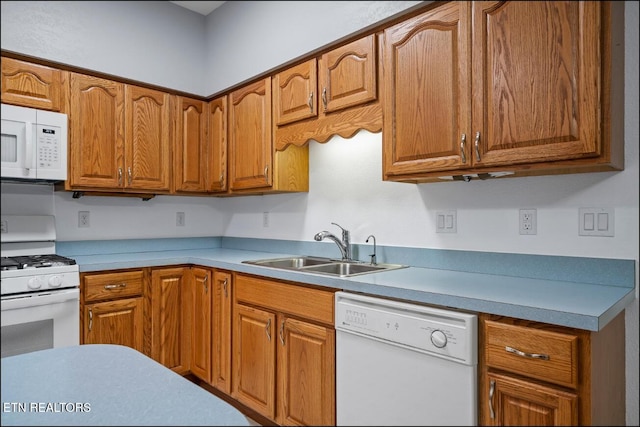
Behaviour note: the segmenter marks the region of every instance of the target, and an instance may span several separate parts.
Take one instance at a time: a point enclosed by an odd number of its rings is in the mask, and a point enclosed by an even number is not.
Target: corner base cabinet
[[[310,287],[236,273],[234,277],[233,311],[232,396],[240,402],[280,425],[335,425],[335,331],[333,327],[334,317],[334,291]]]
[[[625,425],[625,336],[624,311],[600,331],[593,332],[498,316],[484,314],[480,315],[479,342],[479,370],[480,374],[479,395],[479,424],[499,426],[506,425],[538,426],[581,425]]]

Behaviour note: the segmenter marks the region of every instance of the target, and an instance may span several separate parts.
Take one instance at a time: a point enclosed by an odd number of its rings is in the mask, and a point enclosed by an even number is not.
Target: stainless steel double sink
[[[348,277],[386,271],[408,267],[406,265],[382,263],[376,264],[371,264],[358,261],[350,261],[336,260],[328,258],[308,256],[293,256],[291,257],[243,261],[243,263],[279,269],[344,277]]]

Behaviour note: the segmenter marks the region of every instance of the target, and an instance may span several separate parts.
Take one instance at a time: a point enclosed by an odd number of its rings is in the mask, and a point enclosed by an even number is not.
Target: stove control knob
[[[60,287],[62,283],[60,276],[56,275],[54,275],[50,277],[48,281],[50,287],[57,288],[55,287]]]
[[[41,288],[42,284],[42,278],[40,277],[33,277],[28,280],[28,287],[31,289],[37,289]]]
[[[431,341],[435,347],[440,348],[444,348],[447,344],[447,338],[445,334],[441,331],[440,330],[436,330],[431,333]]]

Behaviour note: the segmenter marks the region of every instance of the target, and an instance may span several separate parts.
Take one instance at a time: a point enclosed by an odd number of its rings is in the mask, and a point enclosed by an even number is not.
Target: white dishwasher
[[[477,318],[475,314],[440,309],[344,292],[335,293],[336,362],[336,413],[338,426],[423,425],[454,425],[477,425]]]

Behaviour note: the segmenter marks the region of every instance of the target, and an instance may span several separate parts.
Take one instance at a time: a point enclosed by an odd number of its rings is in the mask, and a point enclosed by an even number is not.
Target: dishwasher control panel
[[[390,300],[345,292],[336,292],[335,323],[336,330],[368,337],[419,351],[449,358],[465,364],[477,364],[477,315]]]

